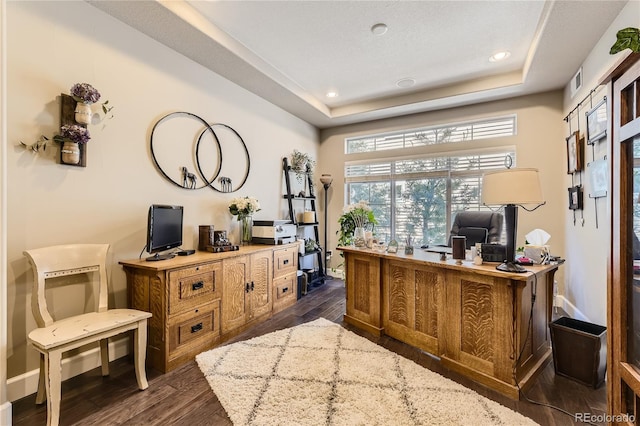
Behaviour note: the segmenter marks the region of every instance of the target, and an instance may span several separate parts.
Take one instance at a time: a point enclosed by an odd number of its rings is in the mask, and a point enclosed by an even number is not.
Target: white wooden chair
[[[134,331],[135,368],[138,386],[142,390],[148,387],[145,370],[147,330],[147,320],[152,313],[129,309],[108,309],[108,297],[106,263],[108,244],[70,244],[28,250],[24,252],[30,263],[34,274],[32,297],[32,311],[39,328],[35,329],[29,333],[28,340],[40,354],[40,372],[36,403],[40,404],[47,400],[47,425],[57,425],[59,421],[61,392],[61,361],[63,353],[93,342],[100,341],[100,347],[103,377],[109,374],[108,338],[130,330]],[[97,311],[57,320],[54,320],[48,310],[45,295],[45,283],[46,279],[94,272],[98,273],[99,278]]]

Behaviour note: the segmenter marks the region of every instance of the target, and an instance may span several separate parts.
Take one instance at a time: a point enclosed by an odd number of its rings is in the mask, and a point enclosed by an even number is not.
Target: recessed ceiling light
[[[326,97],[330,98],[334,98],[338,96],[338,92],[334,91],[330,91],[326,93]]]
[[[388,28],[386,24],[382,23],[377,23],[371,27],[371,31],[374,35],[378,35],[379,36],[385,34],[388,30]]]
[[[506,51],[499,51],[501,52],[497,52],[491,56],[490,55],[489,61],[492,62],[496,62],[501,61],[509,57],[510,56],[510,52]]]
[[[414,83],[416,82],[415,79],[411,78],[403,78],[405,79],[398,80],[396,83],[397,86],[401,88],[407,88],[411,87],[416,84]]]

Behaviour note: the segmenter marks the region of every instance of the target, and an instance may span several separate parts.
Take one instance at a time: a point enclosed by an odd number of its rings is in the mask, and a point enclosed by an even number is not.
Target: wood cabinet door
[[[251,256],[250,271],[250,290],[247,294],[250,299],[249,306],[249,318],[258,317],[271,312],[273,300],[271,290],[272,264],[272,251],[257,252]]]
[[[247,286],[248,282],[247,277],[247,273],[249,269],[249,257],[245,256],[237,257],[223,260],[222,277],[223,286],[222,293],[221,320],[222,334],[243,325],[247,319],[249,310],[247,300]]]
[[[373,327],[379,331],[381,328],[381,315],[380,298],[381,294],[380,281],[380,258],[367,255],[362,255],[355,253],[345,252],[346,274],[346,312],[347,316]]]
[[[443,297],[443,285],[444,275],[442,270],[426,267],[420,267],[404,262],[387,261],[383,269],[383,289],[384,299],[383,313],[385,333],[402,341],[418,347],[434,354],[440,355],[438,339],[441,334],[443,311],[444,306]]]

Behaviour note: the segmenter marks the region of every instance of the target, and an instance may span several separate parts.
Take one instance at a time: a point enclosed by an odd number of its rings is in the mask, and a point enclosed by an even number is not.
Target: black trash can
[[[555,373],[567,377],[597,389],[605,380],[606,366],[606,327],[566,317],[562,317],[550,323],[550,330]]]

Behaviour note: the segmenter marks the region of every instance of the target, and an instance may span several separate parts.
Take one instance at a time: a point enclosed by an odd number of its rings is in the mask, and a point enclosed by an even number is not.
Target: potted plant
[[[610,54],[615,54],[628,48],[633,52],[640,52],[640,29],[638,28],[629,27],[619,30],[616,35],[617,40],[611,48],[610,50]]]
[[[354,244],[358,247],[363,247],[365,242],[364,237],[364,233],[365,229],[371,228],[377,223],[372,209],[365,200],[360,202],[348,205],[343,209],[343,213],[338,220],[340,228],[337,232],[339,236],[338,245],[343,246]]]
[[[315,161],[307,154],[301,152],[297,150],[294,150],[291,159],[291,163],[290,170],[296,174],[296,178],[298,182],[303,183],[306,176],[313,177],[313,169],[315,165]]]

